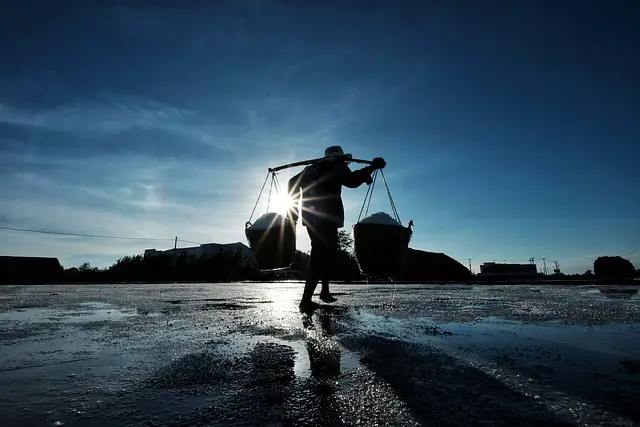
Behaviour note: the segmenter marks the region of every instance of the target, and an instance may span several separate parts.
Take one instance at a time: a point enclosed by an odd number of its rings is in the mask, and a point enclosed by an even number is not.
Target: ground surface
[[[335,286],[338,302],[309,316],[297,312],[300,283],[233,284],[46,286],[0,288],[0,419],[1,426],[56,425],[79,426],[282,425],[569,426],[640,426],[640,295],[628,293],[602,293],[597,287],[489,286]]]

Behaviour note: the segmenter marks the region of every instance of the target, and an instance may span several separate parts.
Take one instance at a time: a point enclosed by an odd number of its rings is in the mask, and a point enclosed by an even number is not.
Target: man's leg
[[[310,260],[302,298],[301,305],[311,303],[313,294],[317,286],[319,280],[321,276],[319,269],[315,264],[313,260],[314,258],[313,249],[312,254]],[[316,259],[318,258],[316,253]]]
[[[305,286],[300,306],[309,306],[313,305],[312,298],[313,294],[322,275],[324,262],[323,261],[326,252],[324,243],[322,239],[322,234],[317,226],[313,227],[309,226],[307,228],[311,243],[311,252],[307,275]]]
[[[323,294],[328,294],[329,292],[329,279],[328,274],[324,273],[322,276],[321,296]]]
[[[322,282],[322,286],[320,295],[320,299],[325,302],[329,303],[337,301],[337,299],[330,293],[328,283],[329,285],[329,281],[327,279],[323,279]]]
[[[329,290],[329,281],[332,277],[335,270],[335,266],[338,241],[338,228],[331,226],[326,228],[323,234],[327,245],[326,247],[327,251],[326,255],[323,260],[324,262],[322,272],[322,286],[320,295],[320,299],[325,302],[335,302],[336,298],[332,296]]]

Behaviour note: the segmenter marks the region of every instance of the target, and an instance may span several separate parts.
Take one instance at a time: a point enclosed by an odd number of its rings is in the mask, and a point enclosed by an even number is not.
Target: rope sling
[[[366,211],[364,212],[365,216],[368,215],[370,205],[375,185],[377,180],[378,174],[382,177],[386,190],[395,219],[399,224],[402,224],[394,202],[387,182],[383,172],[381,169],[376,169],[373,174],[372,183],[368,188],[358,218],[357,222],[361,222],[360,221],[366,204]]]
[[[398,225],[403,228],[401,220],[394,201],[390,191],[389,186],[383,171],[380,169],[375,171],[372,177],[372,182],[366,193],[358,216],[357,225],[363,217],[363,212],[365,217],[368,215],[374,190],[375,190],[377,181],[379,175],[381,176],[385,187],[387,196],[391,207],[393,216]],[[403,265],[405,260],[404,255],[404,251],[400,251],[399,256],[398,265]],[[408,228],[412,234],[413,221],[409,221]],[[370,275],[362,271],[366,278],[368,283]],[[403,246],[409,242],[403,240],[399,243]],[[360,269],[362,270],[362,264]],[[357,248],[357,241],[356,246]]]
[[[245,224],[245,228],[252,226],[252,220],[256,210],[258,206],[263,192],[267,182],[271,175],[271,182],[270,184],[265,214],[269,212],[271,197],[273,189],[275,188],[277,194],[279,194],[281,189],[280,184],[277,177],[277,173],[275,171],[269,170],[266,176],[252,211],[249,220]]]
[[[368,214],[378,175],[382,177],[385,188],[395,220],[401,225],[402,223],[392,196],[390,190],[389,186],[383,171],[380,169],[376,169],[373,174],[372,180],[372,184],[368,186],[362,206],[359,212],[357,222],[361,222],[360,221],[364,212],[365,218]],[[281,192],[281,187],[277,177],[277,172],[273,170],[269,170],[266,176],[251,213],[249,220],[246,222],[245,227],[251,226],[253,217],[258,206],[263,192],[270,175],[271,179],[265,213],[269,212],[270,203],[273,190],[275,188],[277,194]],[[413,225],[413,221],[410,221],[409,225],[410,229]]]
[[[382,178],[395,220],[396,220],[400,226],[402,223],[392,196],[386,179],[382,170],[378,168],[374,173],[372,179],[372,183],[368,188],[359,213],[357,223],[359,223],[362,217],[364,211],[365,218],[368,215],[373,193],[377,179],[379,173]],[[395,297],[397,284],[394,280],[394,287],[391,296],[391,300],[389,305],[385,311],[388,317],[395,309]],[[367,284],[369,284],[370,275],[364,274]],[[413,221],[411,220],[408,226],[409,230],[413,228]],[[400,263],[404,262],[400,253]]]

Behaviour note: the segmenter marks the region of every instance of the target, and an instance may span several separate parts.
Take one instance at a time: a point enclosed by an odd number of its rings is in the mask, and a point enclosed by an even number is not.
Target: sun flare
[[[282,215],[286,215],[291,208],[293,208],[293,200],[288,194],[284,193],[278,193],[273,197],[271,202],[273,207],[273,211],[274,211]]]

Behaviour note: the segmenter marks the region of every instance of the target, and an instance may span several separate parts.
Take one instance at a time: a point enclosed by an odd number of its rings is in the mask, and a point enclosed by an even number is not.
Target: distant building
[[[472,279],[472,275],[469,269],[456,260],[443,253],[431,252],[409,248],[408,250],[404,273],[398,277],[398,280],[409,281],[415,280],[416,281],[463,281]]]
[[[61,281],[63,277],[64,270],[57,258],[37,257],[5,256],[0,256],[0,284],[32,284],[53,283]]]
[[[481,276],[493,276],[516,277],[527,276],[525,277],[535,276],[538,274],[536,264],[511,264],[503,263],[487,262],[480,266]]]
[[[174,256],[174,251],[177,252],[176,256],[184,256],[189,260],[196,260],[204,256],[212,256],[217,254],[221,251],[234,255],[239,252],[242,257],[248,259],[251,255],[251,251],[249,247],[241,242],[224,244],[212,243],[203,244],[199,246],[164,250],[146,249],[144,253],[144,257],[150,257],[163,255]]]

